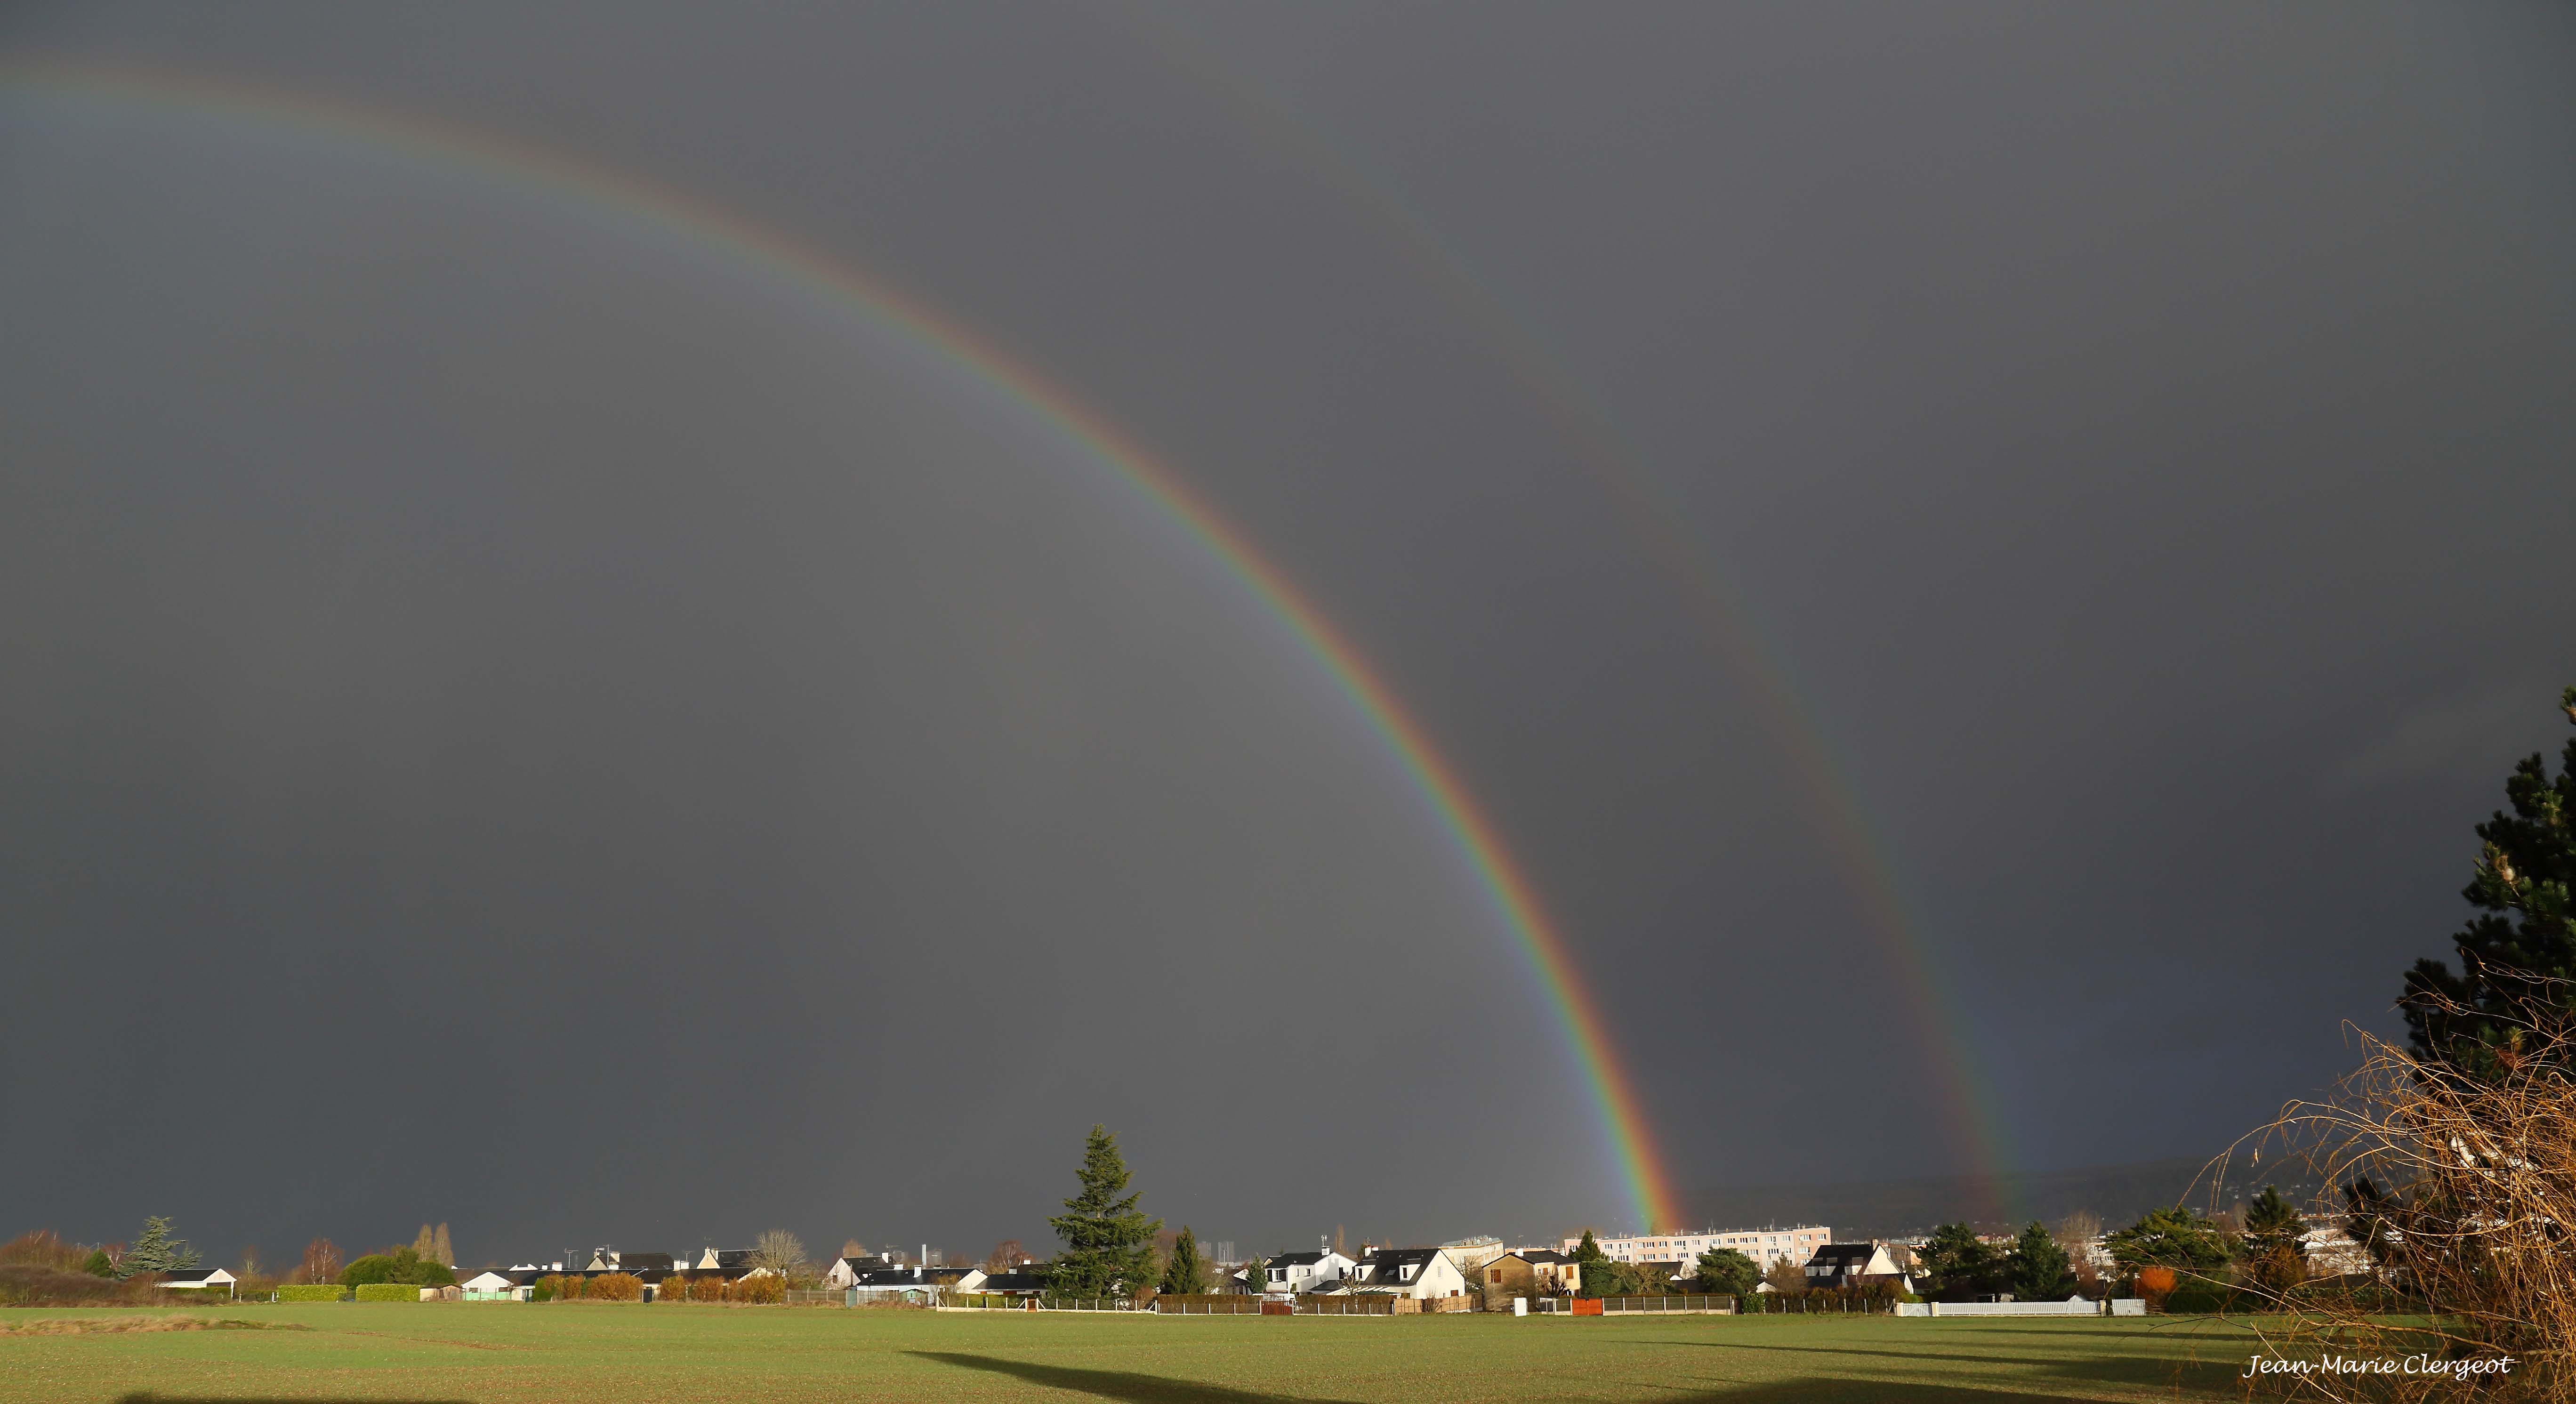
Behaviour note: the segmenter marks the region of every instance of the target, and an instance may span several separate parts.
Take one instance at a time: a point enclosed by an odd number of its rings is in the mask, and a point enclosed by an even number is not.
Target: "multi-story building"
[[[1701,1253],[1715,1248],[1739,1251],[1766,1270],[1782,1259],[1803,1266],[1815,1252],[1833,1241],[1829,1227],[1804,1225],[1787,1228],[1704,1230],[1695,1232],[1621,1237],[1596,1237],[1596,1243],[1606,1257],[1619,1262],[1680,1262],[1687,1271]],[[1561,1250],[1571,1255],[1580,1245],[1580,1235],[1563,1239]]]

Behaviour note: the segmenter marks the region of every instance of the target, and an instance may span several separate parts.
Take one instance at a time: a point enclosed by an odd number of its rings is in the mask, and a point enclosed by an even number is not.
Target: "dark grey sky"
[[[1821,836],[1751,686],[1614,506],[1548,398],[1598,417],[1704,570],[1730,583],[1845,773],[2025,1169],[2205,1152],[2335,1074],[2413,956],[2442,948],[2479,818],[2513,758],[2560,739],[2554,691],[2575,677],[2576,21],[2556,6],[910,7],[886,10],[35,5],[0,18],[0,62],[132,65],[467,125],[665,184],[865,266],[982,331],[1163,454],[1351,634],[1461,769],[1563,920],[1686,1186],[1976,1169],[1916,1033],[1919,997],[1855,890],[1878,877]],[[516,181],[217,110],[0,82],[0,1000],[0,1121],[50,1151],[0,1157],[2,1224],[116,1238],[156,1211],[211,1245],[374,1244],[444,1218],[467,1259],[749,1238],[1037,1245],[1090,1122],[1120,1130],[1153,1211],[1252,1247],[1332,1229],[1425,1239],[1622,1224],[1625,1200],[1545,1005],[1441,829],[1330,680],[1190,540],[1006,398],[740,261]]]

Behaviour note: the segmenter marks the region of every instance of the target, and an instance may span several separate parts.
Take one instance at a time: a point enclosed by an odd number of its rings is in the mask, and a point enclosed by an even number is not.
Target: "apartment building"
[[[1766,1270],[1780,1259],[1803,1265],[1820,1249],[1832,1242],[1831,1230],[1825,1226],[1802,1225],[1788,1228],[1705,1230],[1687,1233],[1595,1238],[1604,1256],[1618,1262],[1678,1262],[1687,1270],[1702,1252],[1724,1248],[1742,1253]],[[1562,1251],[1571,1254],[1580,1246],[1580,1235],[1562,1240]]]

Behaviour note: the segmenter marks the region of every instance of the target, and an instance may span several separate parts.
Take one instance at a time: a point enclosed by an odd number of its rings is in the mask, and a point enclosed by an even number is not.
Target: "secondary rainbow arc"
[[[1948,1126],[1983,1187],[1980,1218],[2018,1219],[2008,1168],[2021,1163],[2010,1118],[1995,1093],[1999,1083],[1981,1056],[1967,1004],[1937,957],[1931,934],[1905,900],[1887,840],[1870,821],[1856,781],[1798,687],[1783,650],[1764,637],[1738,587],[1681,524],[1688,518],[1657,487],[1612,417],[1426,217],[1391,180],[1171,25],[1135,11],[1115,10],[1133,35],[1240,120],[1250,134],[1375,222],[1419,278],[1476,333],[1481,348],[1527,393],[1580,466],[1600,486],[1613,514],[1658,574],[1673,584],[1680,603],[1715,654],[1739,679],[1789,781],[1790,801],[1848,878],[1850,895],[1901,989],[1928,1078],[1949,1107]]]
[[[710,249],[804,287],[905,338],[1025,407],[1180,526],[1311,655],[1377,734],[1459,851],[1547,997],[1618,1164],[1629,1213],[1648,1231],[1681,1225],[1677,1196],[1642,1102],[1561,928],[1469,787],[1379,672],[1313,601],[1172,467],[1076,397],[930,304],[847,262],[683,193],[622,172],[443,121],[397,115],[207,75],[54,61],[0,66],[0,91],[127,103],[293,128],[361,148],[460,168],[676,231]]]

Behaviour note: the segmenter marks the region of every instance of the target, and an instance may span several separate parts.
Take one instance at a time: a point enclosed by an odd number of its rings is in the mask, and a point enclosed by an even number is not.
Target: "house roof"
[[[1423,1265],[1441,1256],[1440,1250],[1433,1248],[1386,1248],[1375,1251],[1367,1261],[1372,1267],[1410,1265]]]
[[[1306,1250],[1298,1252],[1282,1253],[1271,1256],[1266,1261],[1266,1266],[1277,1267],[1297,1265],[1311,1265],[1319,1262],[1327,1255],[1321,1250]]]
[[[233,1281],[233,1276],[221,1268],[196,1268],[169,1272],[161,1275],[165,1284],[200,1283],[216,1280]]]
[[[620,1265],[630,1272],[640,1269],[671,1269],[675,1263],[674,1255],[667,1253],[623,1253],[618,1260]]]
[[[1866,1264],[1879,1250],[1878,1244],[1870,1243],[1853,1244],[1829,1244],[1818,1247],[1809,1260],[1809,1265],[1829,1267]]]
[[[962,1279],[971,1269],[959,1267],[932,1267],[924,1269],[917,1275],[912,1267],[886,1267],[856,1274],[855,1285],[872,1287],[931,1286],[950,1284]]]
[[[1571,1263],[1575,1260],[1571,1256],[1555,1250],[1543,1249],[1521,1251],[1511,1255],[1533,1264]]]
[[[1043,1291],[1047,1281],[1041,1274],[1012,1272],[988,1274],[982,1285],[982,1290],[997,1292],[1026,1291]]]

